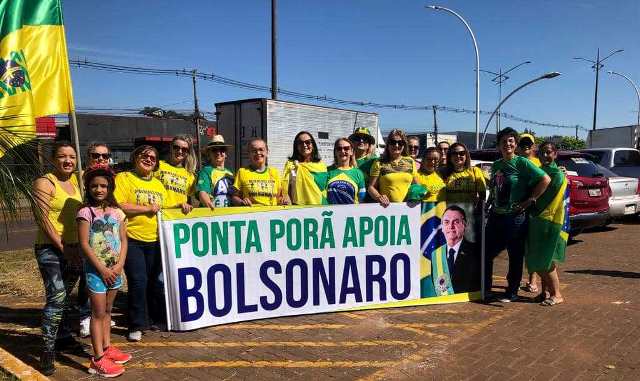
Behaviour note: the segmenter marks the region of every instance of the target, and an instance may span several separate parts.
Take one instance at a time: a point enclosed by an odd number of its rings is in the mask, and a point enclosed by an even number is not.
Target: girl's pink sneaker
[[[95,360],[92,356],[90,366],[88,370],[90,374],[94,374],[99,376],[104,377],[110,378],[119,376],[124,373],[125,370],[123,366],[115,363],[110,359],[107,356],[103,355],[99,360]]]
[[[121,351],[119,349],[112,345],[110,345],[104,352],[104,356],[108,357],[112,361],[117,364],[124,364],[132,358],[133,357],[129,354]]]

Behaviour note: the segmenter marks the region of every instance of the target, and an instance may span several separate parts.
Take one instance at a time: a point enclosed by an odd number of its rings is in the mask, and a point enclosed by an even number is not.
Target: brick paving
[[[127,343],[124,339],[125,329],[119,325],[114,331],[114,340],[135,355],[121,379],[126,380],[337,379],[445,379],[490,380],[526,379],[547,380],[640,379],[640,330],[638,326],[640,278],[640,225],[636,222],[613,225],[613,229],[583,234],[569,249],[566,265],[560,270],[566,303],[548,309],[531,302],[528,293],[522,302],[489,305],[470,303],[299,316],[226,325],[183,333],[153,332],[146,334],[140,343]],[[35,366],[39,340],[40,300],[4,295],[0,292],[0,346],[29,365]],[[59,357],[55,380],[82,380],[95,378],[86,373],[87,358],[65,355]],[[496,260],[496,275],[504,275],[506,260],[503,255]],[[123,323],[122,315],[116,315],[116,322]]]

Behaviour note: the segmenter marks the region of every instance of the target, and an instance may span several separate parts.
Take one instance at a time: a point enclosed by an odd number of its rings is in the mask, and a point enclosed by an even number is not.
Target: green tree
[[[584,140],[577,138],[568,136],[564,136],[560,142],[558,148],[565,150],[577,150],[586,148],[586,143]]]

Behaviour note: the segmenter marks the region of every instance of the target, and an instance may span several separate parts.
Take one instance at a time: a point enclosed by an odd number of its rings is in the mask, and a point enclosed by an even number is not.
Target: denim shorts
[[[123,283],[122,279],[122,275],[118,275],[115,282],[110,286],[106,285],[99,273],[87,260],[84,264],[84,269],[86,276],[86,284],[89,291],[93,293],[105,293],[109,290],[116,290],[121,288]]]

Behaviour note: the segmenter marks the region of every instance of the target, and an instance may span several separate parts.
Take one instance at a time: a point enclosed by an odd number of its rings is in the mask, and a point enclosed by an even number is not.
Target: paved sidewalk
[[[127,343],[124,339],[123,317],[117,314],[113,340],[135,355],[122,380],[243,379],[365,379],[462,379],[477,380],[536,379],[545,380],[638,379],[640,372],[640,331],[638,327],[640,278],[640,225],[614,225],[616,229],[580,235],[579,241],[570,246],[566,266],[562,267],[561,280],[567,303],[553,307],[542,307],[530,302],[531,295],[524,293],[523,302],[487,305],[472,303],[300,316],[233,324],[183,333],[153,332],[146,334],[141,343]],[[0,289],[0,346],[29,365],[37,364],[41,299],[2,294]],[[86,373],[87,358],[62,354],[54,380],[81,380],[96,378]],[[503,255],[496,260],[496,275],[504,275],[506,260]]]

